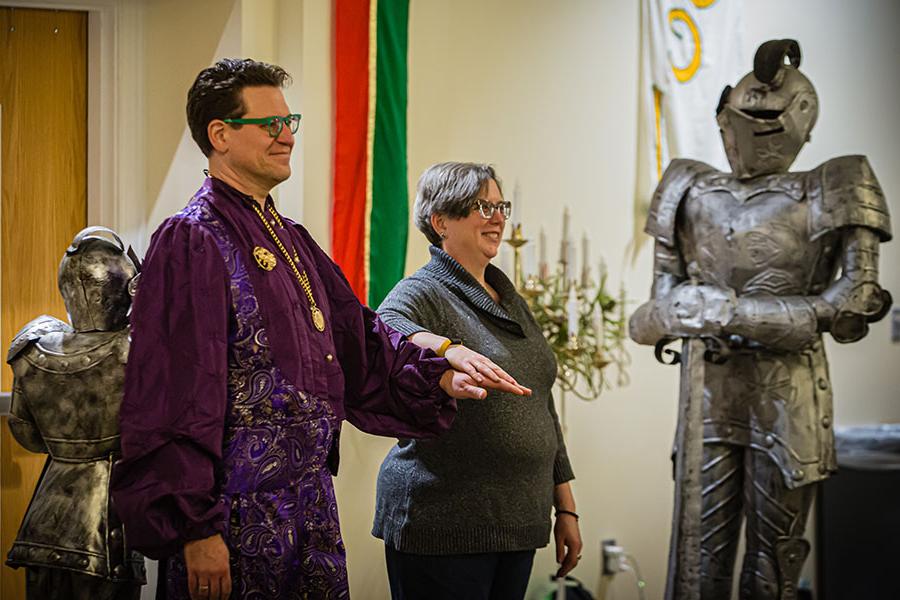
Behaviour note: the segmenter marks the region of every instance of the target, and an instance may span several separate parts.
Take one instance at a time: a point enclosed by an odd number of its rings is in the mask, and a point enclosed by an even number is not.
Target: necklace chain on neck
[[[255,201],[251,206],[260,219],[267,231],[286,260],[304,292],[308,300],[311,313],[311,317],[314,325],[319,332],[324,331],[325,327],[325,322],[324,315],[317,305],[313,295],[310,282],[307,274],[305,270],[301,272],[298,268],[294,259],[291,255],[265,217],[262,211]],[[283,224],[279,215],[270,205],[268,209],[280,227],[283,228]]]

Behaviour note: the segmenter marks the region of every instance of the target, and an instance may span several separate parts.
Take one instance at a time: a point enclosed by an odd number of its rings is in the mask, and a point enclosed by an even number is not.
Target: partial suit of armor
[[[878,285],[878,246],[891,238],[889,216],[883,192],[865,156],[846,156],[833,159],[808,172],[787,172],[815,122],[819,105],[814,88],[799,70],[800,48],[792,39],[764,43],[755,55],[754,70],[722,95],[717,117],[733,173],[722,173],[705,164],[689,160],[672,160],[655,193],[645,231],[655,239],[654,281],[650,300],[637,309],[630,322],[631,337],[639,343],[654,345],[671,339],[697,336],[719,340],[727,360],[706,363],[703,404],[701,595],[704,600],[730,597],[731,581],[742,517],[747,518],[746,547],[740,585],[741,599],[795,599],[797,578],[809,549],[803,533],[815,485],[836,470],[831,384],[821,335],[828,331],[837,342],[854,342],[866,335],[869,323],[884,317],[891,304],[890,295]]]
[[[8,566],[26,567],[28,598],[136,599],[145,580],[143,557],[128,549],[126,536],[111,504],[108,491],[110,472],[119,450],[118,415],[123,391],[124,368],[129,348],[128,310],[131,300],[129,290],[137,274],[136,265],[126,254],[120,238],[108,229],[94,227],[79,232],[61,261],[58,281],[72,325],[46,315],[31,321],[14,339],[7,358],[14,375],[9,425],[14,438],[29,451],[47,453],[48,459],[7,560]]]

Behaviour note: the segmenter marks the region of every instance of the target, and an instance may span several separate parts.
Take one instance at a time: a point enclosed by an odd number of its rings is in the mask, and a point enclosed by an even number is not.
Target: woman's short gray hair
[[[478,195],[486,186],[489,180],[493,179],[502,192],[501,183],[493,167],[486,164],[455,162],[446,162],[433,165],[424,171],[418,180],[416,196],[413,211],[415,224],[431,243],[437,246],[441,245],[441,238],[431,225],[431,217],[435,214],[444,215],[455,219],[464,218],[469,214]]]

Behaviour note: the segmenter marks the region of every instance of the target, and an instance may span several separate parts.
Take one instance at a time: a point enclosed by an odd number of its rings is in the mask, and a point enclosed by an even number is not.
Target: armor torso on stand
[[[739,297],[764,296],[816,296],[832,282],[837,266],[838,241],[834,232],[816,237],[810,229],[812,207],[807,191],[808,172],[770,175],[742,182],[728,173],[710,172],[699,175],[680,206],[676,235],[684,263],[698,282],[734,290]],[[759,350],[731,355],[724,365],[707,365],[704,405],[704,440],[749,446],[767,453],[783,474],[786,485],[791,488],[822,479],[836,468],[833,446],[831,386],[821,339],[799,353]]]
[[[8,557],[9,564],[60,568],[125,581],[129,580],[144,581],[143,557],[126,549],[123,530],[109,504],[109,475],[119,447],[118,421],[129,342],[129,328],[107,332],[76,333],[60,321],[58,327],[46,327],[49,318],[42,317],[25,328],[14,341],[10,357],[14,375],[14,406],[19,418],[12,417],[9,424],[18,438],[42,442],[49,455],[48,462]],[[35,331],[35,325],[41,328],[36,339],[29,331]]]

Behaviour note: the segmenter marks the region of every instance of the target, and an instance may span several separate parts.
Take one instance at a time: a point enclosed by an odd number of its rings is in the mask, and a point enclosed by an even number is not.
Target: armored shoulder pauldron
[[[812,241],[841,227],[860,226],[874,230],[879,236],[882,242],[889,241],[892,237],[889,213],[883,191],[866,157],[857,155],[834,158],[824,163],[808,174],[808,193],[811,204],[810,211],[810,228]]]
[[[670,164],[657,187],[652,200],[644,231],[652,237],[669,246],[673,246],[675,242],[675,228],[678,209],[686,193],[693,185],[698,176],[705,173],[715,172],[714,168],[709,165],[699,161],[683,159],[675,159]]]
[[[74,334],[70,332],[54,331],[42,336],[34,342],[28,350],[22,353],[22,357],[37,370],[57,374],[76,373],[90,369],[117,351],[124,352],[120,362],[125,363],[128,348],[127,343],[128,329],[111,332],[99,332],[92,334]]]
[[[24,326],[16,335],[13,339],[7,355],[7,363],[11,363],[28,345],[46,335],[53,333],[72,333],[74,330],[70,325],[54,317],[47,315],[43,315],[36,318]]]

